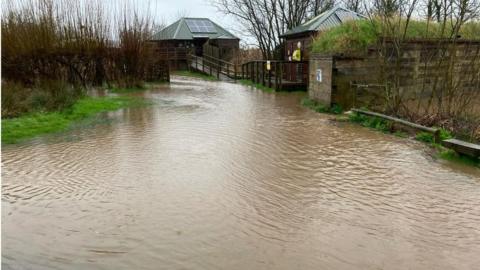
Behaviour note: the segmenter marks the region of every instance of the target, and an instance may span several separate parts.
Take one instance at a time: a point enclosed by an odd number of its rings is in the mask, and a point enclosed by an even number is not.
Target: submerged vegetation
[[[114,111],[122,108],[147,104],[144,99],[131,97],[122,96],[120,97],[103,97],[99,98],[85,97],[80,99],[73,105],[67,109],[61,111],[51,112],[37,112],[26,114],[16,118],[3,119],[1,124],[2,130],[2,134],[1,139],[3,144],[9,144],[16,143],[22,140],[34,137],[43,134],[64,131],[71,127],[72,124],[90,117],[102,112],[110,111]]]
[[[323,105],[307,97],[304,97],[301,102],[302,106],[304,106],[312,110],[321,113],[325,113],[340,114],[344,111],[343,110],[340,105],[334,104],[333,106],[329,107]]]
[[[171,73],[174,75],[183,76],[187,77],[191,77],[205,80],[212,81],[218,81],[218,80],[215,76],[199,72],[194,71],[182,70],[178,70],[180,71],[175,71]]]
[[[275,92],[275,89],[271,88],[267,86],[263,86],[263,85],[259,83],[255,83],[249,80],[243,79],[238,81],[244,85],[256,88],[262,91],[270,93]]]

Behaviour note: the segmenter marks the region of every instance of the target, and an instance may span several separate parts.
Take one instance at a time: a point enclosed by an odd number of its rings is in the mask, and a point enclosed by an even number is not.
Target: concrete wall
[[[308,93],[310,98],[315,100],[329,107],[332,102],[332,81],[333,61],[333,57],[323,57],[319,55],[312,55],[313,58],[310,59],[309,66],[309,78]]]
[[[371,49],[368,54],[361,57],[335,56],[329,56],[314,54],[310,56],[310,74],[309,97],[327,105],[338,104],[347,110],[353,106],[374,108],[383,105],[386,91],[385,82],[397,79],[397,85],[405,100],[411,100],[429,96],[432,91],[443,85],[448,69],[448,54],[455,53],[456,59],[453,69],[453,81],[461,91],[480,91],[480,42],[459,42],[455,51],[444,50],[448,44],[435,41],[414,41],[404,45],[403,53],[400,57],[399,66],[393,66],[397,58],[392,54],[388,63],[384,63],[384,58],[379,57],[379,50]],[[318,68],[322,68],[326,82],[315,82],[315,73]],[[355,87],[350,84],[370,85],[368,87]],[[330,66],[331,72],[326,71]],[[446,52],[443,58],[441,54]]]

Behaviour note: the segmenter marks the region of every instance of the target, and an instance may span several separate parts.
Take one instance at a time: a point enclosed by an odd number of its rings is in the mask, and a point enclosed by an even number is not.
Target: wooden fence
[[[204,73],[214,76],[220,79],[223,78],[221,77],[236,80],[242,78],[240,72],[240,66],[229,62],[206,55],[203,57],[199,57],[192,54],[188,56],[189,68],[193,68]]]
[[[260,61],[251,61],[242,65],[241,70],[241,76],[242,78],[251,80],[253,83],[257,83],[277,90],[283,90],[306,89],[308,82],[308,61],[276,61],[274,60],[270,61],[262,60]],[[268,69],[268,62],[270,63],[270,67]]]

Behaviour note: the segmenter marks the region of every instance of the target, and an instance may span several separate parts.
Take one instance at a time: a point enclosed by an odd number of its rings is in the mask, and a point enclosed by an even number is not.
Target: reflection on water
[[[111,120],[92,127],[46,137],[20,145],[4,147],[2,154],[2,264],[5,269],[475,269],[480,263],[480,170],[435,160],[429,154],[429,150],[421,144],[372,131],[346,123],[333,123],[325,116],[311,112],[298,105],[301,96],[297,94],[267,94],[230,83],[199,81],[178,77],[168,86],[143,93],[156,101],[156,106],[128,109],[104,116]]]

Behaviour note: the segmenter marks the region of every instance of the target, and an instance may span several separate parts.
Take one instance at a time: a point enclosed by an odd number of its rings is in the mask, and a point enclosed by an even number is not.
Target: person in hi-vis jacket
[[[293,53],[292,58],[293,61],[301,61],[301,44],[300,40],[297,44],[297,47]],[[302,81],[303,74],[302,65],[301,63],[296,63],[296,72],[297,70],[296,76],[296,80],[298,81]]]

